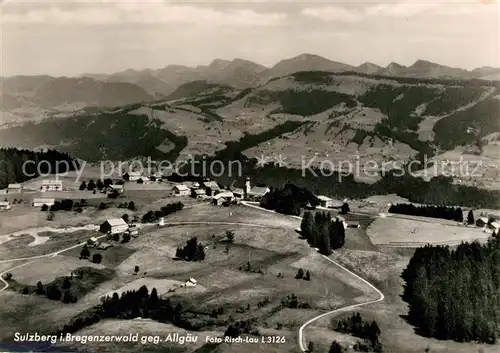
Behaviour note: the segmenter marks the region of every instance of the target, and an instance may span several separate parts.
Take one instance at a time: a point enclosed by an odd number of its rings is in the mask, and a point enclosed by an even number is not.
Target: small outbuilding
[[[6,211],[10,209],[11,209],[11,205],[10,202],[6,201],[0,201],[0,211]]]

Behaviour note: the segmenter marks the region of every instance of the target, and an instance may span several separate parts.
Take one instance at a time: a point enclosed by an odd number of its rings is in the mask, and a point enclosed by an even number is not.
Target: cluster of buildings
[[[477,218],[475,223],[477,227],[481,227],[483,230],[483,232],[489,233],[493,233],[494,231],[497,235],[498,234],[500,230],[500,222],[499,222],[495,220],[491,220],[486,217],[481,217]]]
[[[239,200],[251,200],[258,201],[264,197],[270,190],[268,187],[264,187],[256,186],[252,187],[248,177],[245,182],[244,188],[230,188],[226,190],[222,188],[214,181],[209,180],[200,183],[196,182],[190,187],[184,184],[179,184],[175,185],[171,193],[176,196],[190,196],[196,198],[212,198],[212,202],[216,205],[220,205],[229,202],[236,202]]]
[[[109,219],[102,223],[98,231],[109,236],[115,235],[119,235],[128,234],[132,237],[137,237],[139,233],[137,225],[133,224],[129,224],[121,218],[112,218],[114,219]],[[106,249],[112,246],[111,244],[105,242],[99,241],[98,237],[92,237],[88,240],[88,244],[98,249]]]

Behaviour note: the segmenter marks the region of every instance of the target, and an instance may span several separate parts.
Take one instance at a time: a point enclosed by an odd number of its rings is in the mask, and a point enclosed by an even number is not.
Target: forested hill
[[[23,182],[37,177],[41,174],[47,174],[56,172],[63,173],[80,168],[79,167],[78,161],[74,160],[70,155],[53,150],[48,150],[44,152],[36,152],[28,150],[21,150],[13,148],[7,149],[0,149],[0,189],[6,188],[11,183]]]

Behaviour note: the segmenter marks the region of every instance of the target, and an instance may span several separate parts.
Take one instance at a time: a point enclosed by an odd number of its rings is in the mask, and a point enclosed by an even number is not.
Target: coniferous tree
[[[474,214],[473,216],[473,211],[471,210],[469,210],[467,218],[467,223],[468,225],[472,225],[475,223]]]
[[[79,188],[80,191],[86,190],[87,186],[85,181],[82,181],[82,182]]]
[[[302,268],[299,268],[295,277],[297,279],[302,279],[304,276],[304,272]]]
[[[93,180],[92,179],[88,182],[87,186],[87,190],[92,191],[94,191],[96,187],[96,186]]]

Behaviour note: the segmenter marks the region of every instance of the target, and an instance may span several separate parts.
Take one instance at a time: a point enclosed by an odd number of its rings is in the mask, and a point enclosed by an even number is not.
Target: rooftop
[[[42,185],[49,185],[58,184],[58,185],[62,184],[62,181],[60,180],[43,180],[42,183]]]
[[[181,191],[189,190],[189,189],[186,185],[182,184],[178,184],[174,186],[174,189],[177,189]]]
[[[254,195],[264,195],[270,190],[266,187],[253,187],[252,189],[251,187],[249,194]]]
[[[204,187],[214,189],[220,189],[219,185],[214,181],[206,181],[208,182],[203,182]]]
[[[119,226],[127,226],[127,223],[121,218],[113,218],[115,219],[111,219],[107,220],[107,221],[109,225],[114,227]]]
[[[55,198],[35,198],[33,201],[33,203],[42,203],[40,202],[48,203],[55,202]]]
[[[332,199],[326,196],[322,195],[318,195],[317,198],[321,201],[332,201]]]

